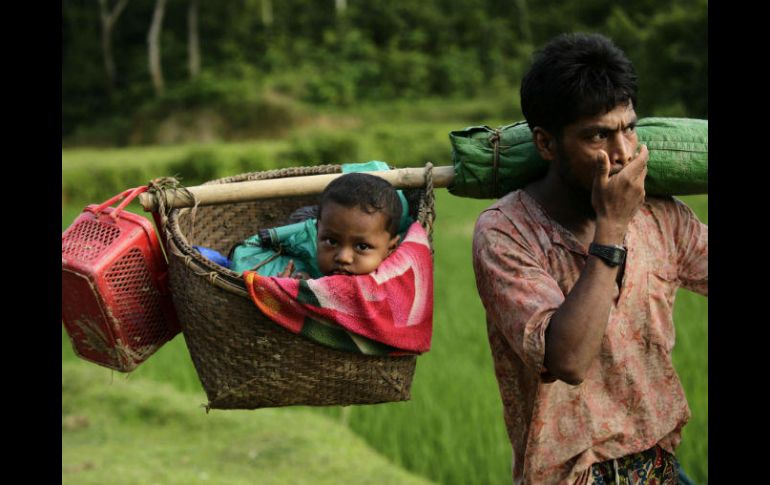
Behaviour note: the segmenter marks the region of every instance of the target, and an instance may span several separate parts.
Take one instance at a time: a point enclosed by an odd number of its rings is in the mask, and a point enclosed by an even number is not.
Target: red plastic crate
[[[86,360],[123,372],[131,371],[165,343],[181,331],[169,291],[167,264],[152,224],[145,218],[122,209],[147,187],[140,187],[120,194],[100,205],[89,205],[62,235],[62,320],[77,355]],[[115,209],[108,206],[127,195],[125,200]]]

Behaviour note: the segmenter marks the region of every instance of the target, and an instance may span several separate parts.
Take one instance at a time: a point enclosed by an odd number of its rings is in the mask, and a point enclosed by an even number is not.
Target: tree
[[[198,0],[190,0],[188,10],[188,64],[190,79],[194,79],[199,75],[201,63],[198,28]]]
[[[261,12],[262,22],[265,27],[270,27],[273,22],[273,8],[271,0],[261,0]]]
[[[99,0],[100,15],[102,30],[102,48],[107,79],[107,91],[110,96],[115,86],[116,70],[112,54],[111,41],[112,30],[119,17],[127,5],[128,0],[119,0],[111,11],[108,10],[107,4],[107,0]]]
[[[529,16],[529,12],[526,0],[514,0],[514,1],[518,15],[519,26],[523,40],[529,44],[532,44],[533,40],[532,34],[530,26]]]
[[[150,29],[148,34],[149,66],[152,82],[157,96],[164,92],[164,83],[161,63],[160,48],[160,36],[165,7],[166,0],[156,0]]]

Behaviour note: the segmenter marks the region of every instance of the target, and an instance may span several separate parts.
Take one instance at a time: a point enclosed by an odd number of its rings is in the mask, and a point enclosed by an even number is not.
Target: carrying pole
[[[167,189],[163,191],[167,208],[193,207],[194,201],[190,194],[197,200],[199,206],[225,204],[265,199],[311,195],[320,194],[330,182],[345,174],[343,173],[291,177],[197,186],[180,189]],[[403,168],[386,171],[358,172],[380,177],[388,181],[397,189],[421,188],[425,185],[425,168]],[[432,169],[433,187],[448,187],[454,178],[454,166],[439,166]],[[146,192],[139,195],[139,201],[145,211],[150,212],[158,210],[157,193]]]

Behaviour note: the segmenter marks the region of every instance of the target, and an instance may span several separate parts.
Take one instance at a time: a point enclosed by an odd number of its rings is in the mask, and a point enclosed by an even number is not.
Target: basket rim
[[[193,248],[179,227],[179,217],[183,211],[191,211],[190,207],[170,210],[164,230],[167,234],[167,240],[172,241],[173,247],[169,247],[169,260],[172,255],[183,258],[188,266],[202,277],[208,278],[211,283],[229,292],[245,298],[250,298],[242,275],[215,263],[206,258]],[[214,179],[201,185],[223,184],[246,181],[293,177],[317,174],[341,173],[343,167],[339,164],[327,164],[322,165],[299,167],[293,167],[263,171],[250,172],[232,176]],[[426,222],[420,221],[425,228]]]

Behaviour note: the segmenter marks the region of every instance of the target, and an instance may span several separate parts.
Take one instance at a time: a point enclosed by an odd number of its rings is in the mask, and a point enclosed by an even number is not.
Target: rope
[[[215,272],[209,272],[208,275],[208,279],[210,284],[215,285],[218,278],[218,274]]]
[[[282,254],[284,247],[279,245],[278,248],[274,254],[265,260],[259,263],[249,270],[252,271],[256,271],[263,266],[272,261]]]
[[[171,243],[172,237],[171,233],[167,230],[169,219],[171,209],[167,208],[168,198],[168,190],[181,190],[188,197],[193,200],[194,204],[191,213],[190,246],[193,246],[192,240],[194,233],[196,211],[200,201],[187,189],[180,186],[178,181],[172,177],[163,177],[152,180],[148,192],[154,193],[158,204],[158,213],[160,216],[162,228],[160,228],[166,240],[166,246],[170,251],[183,260],[185,266],[191,269],[196,276],[208,277],[208,282],[215,285],[219,277],[217,273],[213,271],[198,271],[194,263],[194,259],[191,255],[181,252],[176,245]]]
[[[168,195],[170,191],[181,192],[186,197],[194,202],[191,211],[191,224],[189,240],[191,246],[193,246],[195,222],[196,215],[200,200],[191,192],[187,188],[183,187],[177,179],[173,177],[160,177],[150,181],[148,193],[153,194],[157,201],[158,208],[157,212],[160,216],[161,222],[163,227],[158,229],[163,231],[167,244],[171,239],[171,235],[166,229],[168,222],[168,218],[172,209],[169,205]]]
[[[421,199],[418,213],[418,217],[423,226],[426,230],[431,247],[431,251],[433,252],[433,248],[432,231],[435,218],[435,202],[433,178],[433,165],[431,162],[427,162],[425,166],[425,196]]]

